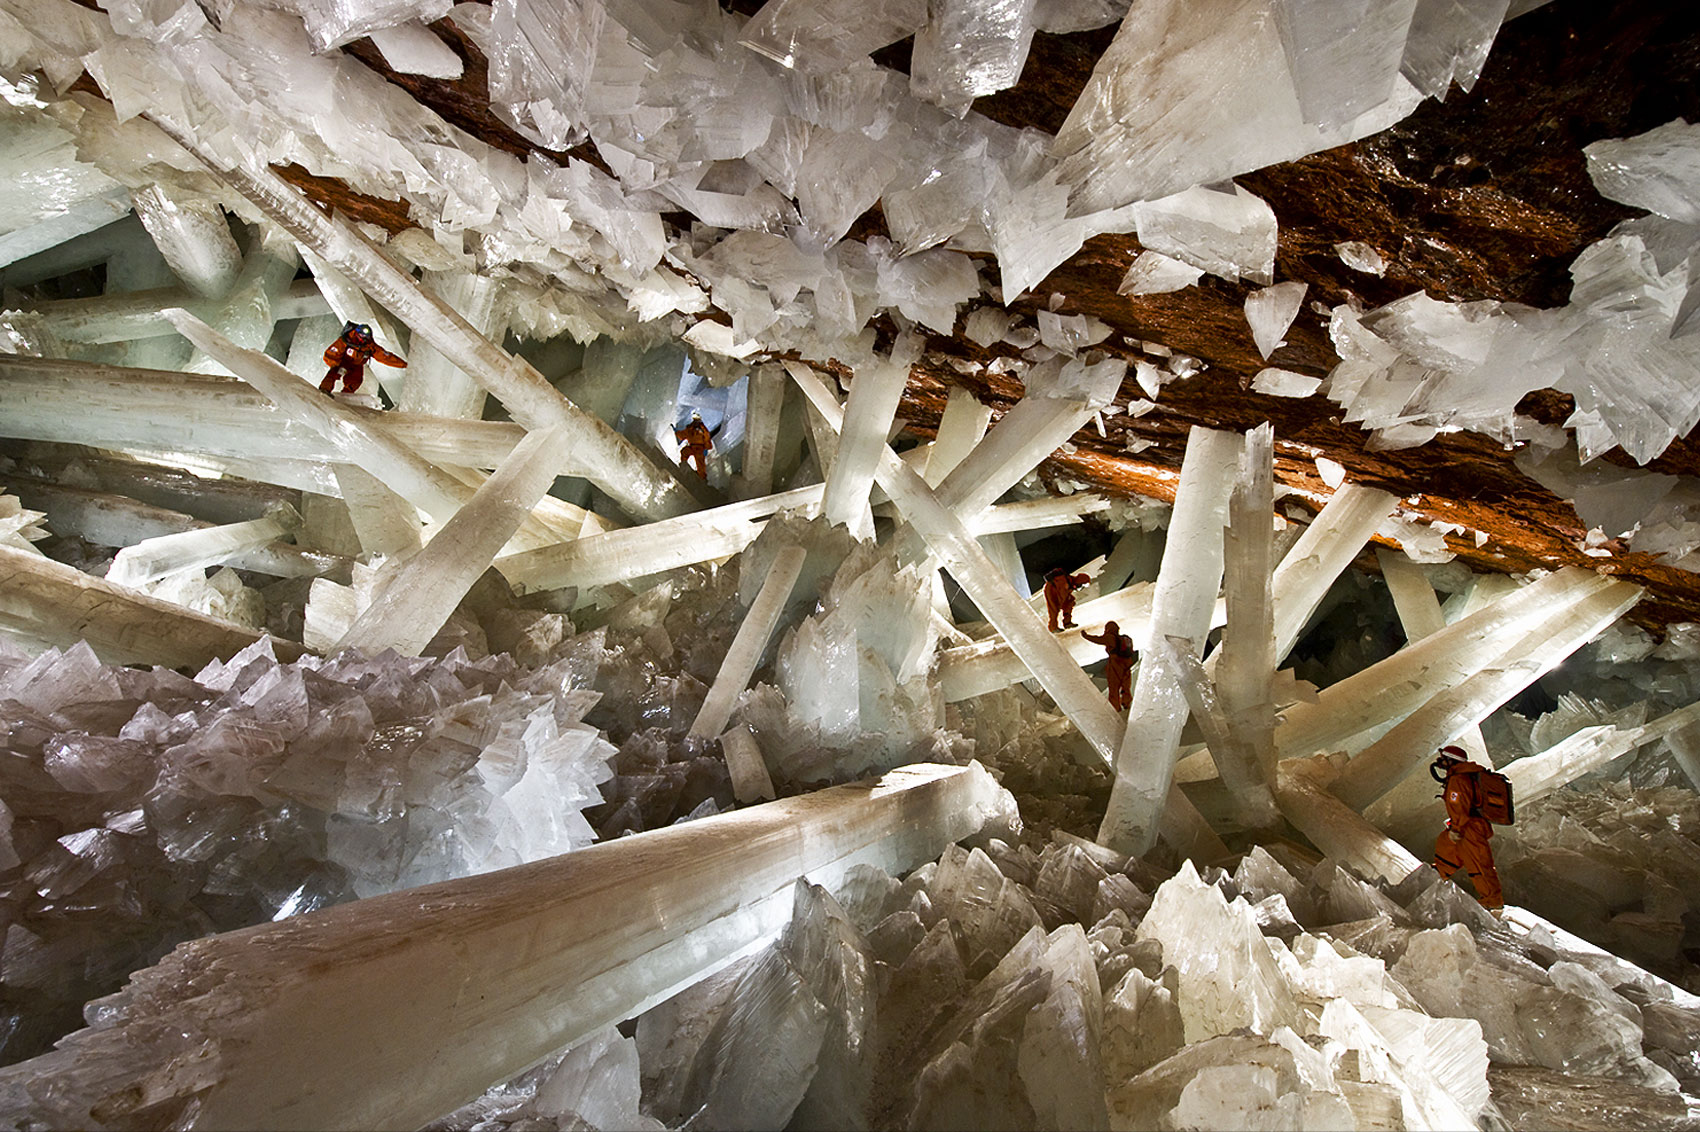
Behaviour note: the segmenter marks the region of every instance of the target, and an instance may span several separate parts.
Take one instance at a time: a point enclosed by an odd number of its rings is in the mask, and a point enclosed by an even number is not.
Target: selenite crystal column
[[[767,940],[789,921],[797,877],[834,889],[857,863],[905,873],[1015,806],[983,768],[918,764],[886,775],[609,842],[530,864],[352,902],[278,922],[187,942],[103,1004],[97,1027],[71,1034],[53,1052],[0,1071],[0,1122],[17,1126],[299,1129],[418,1128],[575,1039],[642,1012]]]
[[[1161,568],[1155,590],[1149,639],[1183,638],[1195,655],[1203,649],[1223,573],[1223,527],[1242,445],[1240,435],[1194,427],[1190,434]],[[1179,675],[1158,654],[1143,653],[1126,727],[1115,762],[1116,779],[1098,837],[1100,843],[1136,857],[1150,851],[1158,835],[1158,820],[1169,796],[1180,733],[1189,714]]]

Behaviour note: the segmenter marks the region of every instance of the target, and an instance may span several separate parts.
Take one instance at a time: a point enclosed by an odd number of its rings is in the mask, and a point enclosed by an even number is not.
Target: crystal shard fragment
[[[1277,367],[1267,367],[1258,371],[1252,381],[1251,388],[1256,392],[1272,396],[1291,397],[1307,397],[1317,392],[1324,380]]]
[[[945,0],[929,5],[929,20],[916,34],[910,86],[916,96],[961,117],[974,99],[1013,86],[1022,74],[1034,30],[1034,0]]]
[[[1700,223],[1700,194],[1695,187],[1700,171],[1700,127],[1679,118],[1634,137],[1596,141],[1584,148],[1590,176],[1602,196],[1689,224]]]
[[[1118,287],[1118,294],[1135,296],[1149,294],[1167,293],[1183,289],[1196,283],[1205,270],[1156,251],[1149,250],[1140,253],[1129,267]]]
[[[1210,273],[1235,281],[1244,276],[1258,283],[1271,284],[1273,277],[1277,225],[1272,209],[1260,198],[1234,184],[1230,190],[1199,186],[1164,198],[1138,204],[1133,208],[1141,242],[1149,248]]]
[[[1308,287],[1305,283],[1287,282],[1250,293],[1245,300],[1246,318],[1260,354],[1266,359],[1283,343],[1283,336],[1297,315]]]
[[[1141,5],[1138,18],[1124,21],[1057,135],[1054,151],[1063,183],[1070,186],[1070,212],[1076,215],[1162,197],[1324,149],[1381,130],[1408,114],[1422,97],[1407,83],[1396,80],[1390,97],[1358,114],[1334,113],[1327,124],[1307,121],[1270,0],[1236,0],[1213,7],[1210,19],[1198,19],[1196,8],[1180,0]]]
[[[928,19],[925,0],[882,0],[874,5],[836,0],[769,0],[744,26],[738,43],[805,75],[827,75],[910,35]]]

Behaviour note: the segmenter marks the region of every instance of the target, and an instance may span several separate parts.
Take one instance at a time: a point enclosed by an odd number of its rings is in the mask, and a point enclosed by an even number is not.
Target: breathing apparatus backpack
[[[1483,818],[1492,824],[1511,825],[1515,819],[1513,785],[1505,775],[1486,769],[1458,772],[1452,771],[1452,767],[1463,761],[1443,755],[1430,763],[1431,778],[1443,785],[1454,772],[1471,776],[1475,803],[1471,815]]]

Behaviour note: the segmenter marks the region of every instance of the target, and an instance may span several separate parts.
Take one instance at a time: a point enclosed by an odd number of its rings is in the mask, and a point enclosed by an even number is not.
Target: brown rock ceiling
[[[1422,289],[1440,300],[1497,299],[1550,308],[1566,301],[1573,257],[1633,211],[1600,198],[1587,176],[1581,147],[1595,140],[1639,133],[1677,117],[1700,120],[1700,7],[1558,0],[1502,28],[1479,83],[1366,140],[1236,178],[1271,204],[1280,223],[1276,278],[1309,283],[1306,307],[1269,364],[1322,376],[1336,361],[1323,318],[1308,302],[1340,303],[1351,293],[1372,307]],[[1089,426],[1044,469],[1114,490],[1167,498],[1190,425],[1242,429],[1273,421],[1278,443],[1278,479],[1289,486],[1324,492],[1311,457],[1315,449],[1344,465],[1352,479],[1398,493],[1416,514],[1488,532],[1489,542],[1479,550],[1470,536],[1449,537],[1451,547],[1476,570],[1517,571],[1570,564],[1608,571],[1650,590],[1633,619],[1655,630],[1670,621],[1700,620],[1700,578],[1640,553],[1590,559],[1576,547],[1586,532],[1570,505],[1519,473],[1499,442],[1470,434],[1452,434],[1415,449],[1377,453],[1326,397],[1278,398],[1248,392],[1249,379],[1262,367],[1242,313],[1248,287],[1209,277],[1180,293],[1125,299],[1115,291],[1139,244],[1132,236],[1099,236],[1011,308],[1027,315],[1059,293],[1062,313],[1094,314],[1125,336],[1163,343],[1207,362],[1203,374],[1163,387],[1158,410],[1136,420],[1115,416],[1104,439]],[[975,109],[1006,124],[1056,131],[1114,33],[1104,30],[1064,36],[1038,35],[1019,86],[979,101]],[[435,29],[469,64],[455,83],[394,74],[365,39],[344,49],[461,128],[510,153],[536,150],[489,111],[485,60],[449,19]],[[965,385],[1001,412],[1022,393],[1014,379],[963,377],[947,364],[949,356],[987,359],[1011,348],[983,350],[962,338],[937,337],[913,375],[901,412],[924,435],[935,429],[950,386]],[[391,228],[406,226],[405,204],[357,197],[335,182],[292,170],[290,176],[311,197]],[[1389,263],[1381,279],[1345,268],[1332,249],[1345,239],[1370,243]],[[1649,466],[1671,473],[1700,474],[1700,448],[1690,436]],[[1563,423],[1570,398],[1551,392],[1526,397],[1521,411],[1546,423]],[[883,65],[907,69],[909,46],[903,42],[875,56]],[[1157,443],[1135,457],[1124,454],[1129,433]],[[884,230],[876,209],[853,234]],[[602,164],[590,143],[571,154]],[[759,2],[735,0],[727,6],[750,14]],[[1143,396],[1129,377],[1122,400]]]

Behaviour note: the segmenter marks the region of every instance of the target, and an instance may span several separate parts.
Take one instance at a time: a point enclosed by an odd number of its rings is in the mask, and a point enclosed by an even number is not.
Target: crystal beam
[[[1223,532],[1229,499],[1243,444],[1240,435],[1195,427],[1190,433],[1153,602],[1149,640],[1175,636],[1188,640],[1194,654],[1203,650],[1223,572]],[[1098,837],[1100,843],[1138,857],[1151,849],[1158,835],[1157,820],[1169,796],[1180,734],[1188,715],[1181,679],[1159,656],[1146,652],[1140,664],[1125,732],[1115,762],[1116,779]]]
[[[802,546],[786,546],[774,556],[768,574],[733,638],[719,671],[688,734],[702,740],[717,735],[725,729],[737,696],[748,684],[770,639],[794,587],[808,553]]]
[[[402,655],[419,655],[497,554],[520,527],[555,480],[555,450],[563,441],[560,429],[530,433],[420,551],[402,563],[370,605],[355,620],[332,651],[355,645],[372,654],[391,647]]]
[[[534,367],[489,340],[441,298],[430,293],[347,222],[323,214],[271,169],[221,168],[188,139],[176,137],[233,188],[292,235],[346,275],[408,326],[419,339],[432,345],[504,404],[515,419],[532,430],[561,425],[579,450],[589,478],[630,513],[658,520],[697,508],[689,492],[609,425],[565,399]]]
[[[227,659],[259,639],[259,634],[100,579],[34,553],[0,546],[0,629],[13,631],[25,639],[64,649],[84,639],[102,660],[112,664],[142,664],[197,669],[214,659]],[[300,646],[275,640],[272,647],[280,659],[295,660],[303,651]]]
[[[692,821],[509,869],[406,890],[184,944],[103,1005],[98,1026],[65,1038],[54,1052],[0,1071],[0,1109],[9,1125],[34,1119],[55,1127],[149,1126],[299,1129],[418,1128],[582,1035],[630,1018],[767,941],[789,921],[797,876],[834,889],[858,863],[904,873],[1013,807],[1013,801],[977,763],[964,767],[918,764],[866,781]]]

